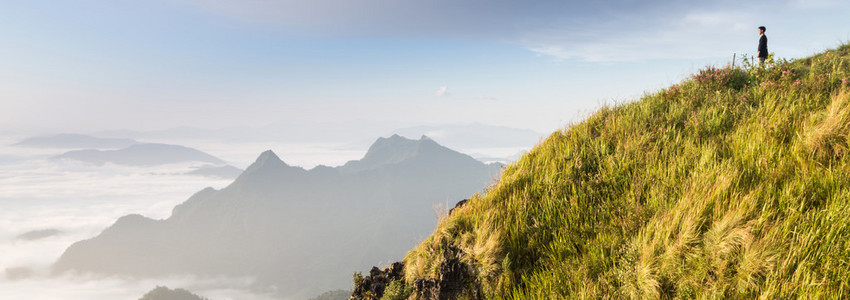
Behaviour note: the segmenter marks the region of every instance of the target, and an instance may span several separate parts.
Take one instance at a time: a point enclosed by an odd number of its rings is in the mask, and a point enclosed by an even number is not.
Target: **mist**
[[[138,214],[155,219],[167,218],[174,207],[196,192],[206,187],[223,188],[233,180],[183,175],[199,165],[190,163],[141,167],[110,164],[99,166],[74,161],[54,160],[49,158],[70,149],[44,149],[9,146],[21,139],[22,135],[7,135],[0,138],[0,241],[0,299],[137,299],[157,285],[185,288],[210,299],[271,299],[264,295],[252,293],[244,289],[252,283],[252,278],[202,278],[192,275],[157,278],[133,278],[111,277],[89,274],[68,274],[56,277],[50,274],[49,268],[69,245],[77,241],[91,239],[123,215]],[[187,141],[192,145],[209,151],[243,168],[265,147],[279,148],[296,162],[310,167],[326,161],[339,165],[349,158],[362,154],[363,150],[333,150],[341,145],[319,145],[271,143],[260,145],[248,143],[239,145],[221,142]],[[21,238],[25,233],[42,230],[55,230],[55,234],[33,239]]]
[[[222,276],[205,277],[187,273],[152,278],[69,272],[58,276],[51,273],[51,267],[71,244],[94,238],[124,215],[137,214],[157,221],[171,217],[173,209],[197,192],[209,187],[219,190],[231,184],[233,179],[185,175],[189,171],[207,164],[193,162],[146,166],[131,166],[109,163],[98,165],[66,159],[55,159],[57,155],[76,149],[23,147],[12,145],[28,136],[17,134],[7,134],[0,137],[0,254],[0,295],[2,299],[36,298],[41,299],[137,299],[156,286],[187,289],[201,296],[213,299],[286,299],[285,295],[263,294],[255,289],[255,278],[247,277],[234,278]],[[320,165],[336,167],[364,156],[368,147],[368,139],[353,139],[343,142],[295,142],[243,141],[237,143],[226,137],[219,139],[194,139],[183,137],[158,137],[146,136],[140,141],[179,144],[198,149],[222,159],[228,164],[244,169],[265,149],[274,149],[287,164],[310,169]],[[485,157],[506,157],[526,148],[517,144],[486,147],[487,142],[467,143],[464,151]],[[413,136],[425,133],[451,140],[463,140],[452,136],[452,130],[437,131],[424,127],[420,130],[401,130]],[[421,213],[436,221],[437,217],[433,211],[423,209]],[[404,237],[413,243],[423,236]],[[354,271],[346,269],[335,275],[346,275]],[[374,261],[377,266],[390,261]],[[525,141],[537,139],[533,134]]]

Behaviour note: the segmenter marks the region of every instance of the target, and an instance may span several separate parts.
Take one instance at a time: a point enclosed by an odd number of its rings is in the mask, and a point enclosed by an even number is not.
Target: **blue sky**
[[[767,25],[771,51],[788,58],[806,56],[850,40],[850,2],[826,0],[750,1],[510,1],[450,0],[417,1],[399,0],[228,1],[218,0],[83,1],[0,1],[0,124],[4,131],[41,133],[88,132],[116,129],[156,130],[179,126],[211,128],[264,125],[283,122],[289,124],[333,123],[354,127],[367,123],[392,129],[412,125],[477,122],[550,132],[579,119],[604,103],[626,101],[678,81],[707,64],[726,64],[734,53],[755,54],[756,26]]]

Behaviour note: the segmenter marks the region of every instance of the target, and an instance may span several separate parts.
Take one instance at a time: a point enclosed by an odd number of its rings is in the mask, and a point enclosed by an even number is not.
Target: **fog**
[[[68,246],[77,241],[94,237],[121,216],[134,213],[157,219],[168,218],[173,207],[204,187],[223,188],[233,180],[181,175],[197,165],[187,164],[147,167],[133,167],[114,165],[95,166],[77,162],[49,160],[51,156],[59,154],[68,149],[37,149],[8,146],[19,140],[21,136],[3,136],[0,141],[0,242],[0,299],[137,299],[158,285],[186,288],[202,296],[214,299],[271,299],[262,295],[251,294],[243,289],[251,282],[249,278],[201,278],[185,276],[151,279],[119,278],[106,278],[80,274],[50,277],[49,268]],[[195,141],[191,143],[242,168],[263,149],[255,145],[237,145],[212,142],[204,143]],[[277,145],[285,153],[292,154],[293,160],[305,164],[317,164],[321,159],[334,158],[341,160],[358,153],[342,151],[315,151],[322,146],[298,145]],[[32,240],[17,238],[23,234],[33,230],[58,229],[58,234]]]
[[[70,244],[96,236],[123,215],[138,214],[157,220],[169,217],[174,206],[187,200],[190,196],[206,187],[221,189],[230,184],[233,180],[183,175],[201,164],[189,163],[141,167],[110,164],[98,166],[67,160],[56,160],[50,158],[73,149],[41,149],[10,146],[26,136],[8,134],[0,137],[0,254],[0,299],[137,299],[159,284],[173,288],[185,288],[199,295],[213,299],[272,299],[268,296],[255,294],[248,291],[252,278],[201,278],[191,275],[144,279],[95,276],[88,274],[66,274],[58,277],[50,275],[49,268]],[[310,168],[320,165],[338,166],[348,161],[361,158],[367,150],[366,143],[299,143],[249,142],[239,143],[211,140],[174,140],[162,139],[155,142],[180,144],[198,149],[222,159],[235,167],[246,168],[263,150],[272,149],[288,164]],[[523,147],[464,148],[464,152],[499,157],[512,155]],[[42,230],[54,230],[58,233],[30,239],[20,238],[24,233]]]
[[[88,299],[94,300],[105,299],[137,299],[152,289],[157,286],[181,287],[207,298],[214,299],[255,299],[259,300],[274,299],[266,295],[251,293],[240,287],[245,287],[250,283],[250,279],[218,278],[200,278],[191,276],[156,278],[150,279],[102,278],[76,275],[59,277],[36,277],[14,281],[4,280],[0,281],[0,299]],[[226,285],[230,288],[221,288]]]

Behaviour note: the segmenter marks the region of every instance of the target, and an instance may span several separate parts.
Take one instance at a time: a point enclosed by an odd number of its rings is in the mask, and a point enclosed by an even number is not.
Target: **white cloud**
[[[660,0],[638,1],[621,0],[609,1],[566,1],[544,0],[516,1],[450,0],[419,1],[411,0],[359,0],[345,1],[321,0],[302,2],[292,0],[274,1],[251,0],[236,2],[220,0],[184,0],[206,10],[247,21],[272,23],[294,32],[322,35],[428,37],[456,37],[499,41],[518,45],[533,52],[560,60],[571,59],[596,62],[636,61],[658,59],[690,59],[730,57],[733,52],[752,51],[753,27],[760,25],[781,25],[794,32],[795,44],[809,43],[811,32],[819,29],[810,25],[812,18],[798,16],[801,11],[818,15],[817,19],[844,20],[843,11],[850,7],[846,1],[828,0],[782,0],[753,3],[727,0],[703,1],[666,1]],[[839,28],[828,34],[844,38]]]
[[[439,97],[443,97],[448,95],[447,86],[442,86],[435,91],[435,96]]]
[[[690,12],[673,14],[653,23],[640,24],[634,28],[628,28],[625,21],[623,26],[588,25],[584,28],[559,27],[527,34],[519,43],[531,51],[560,60],[574,59],[593,62],[609,62],[636,61],[658,59],[685,59],[723,57],[731,57],[732,53],[749,50],[750,42],[755,37],[754,30],[753,15],[737,11],[723,11]]]
[[[37,151],[38,155],[23,155],[22,151],[35,150],[10,147],[8,143],[1,143],[0,154],[10,158],[0,162],[0,214],[0,277],[0,299],[105,299],[137,299],[157,285],[186,288],[203,296],[215,299],[272,299],[263,295],[255,295],[245,291],[252,282],[245,278],[204,278],[189,276],[143,279],[132,279],[72,274],[56,277],[49,276],[49,268],[71,243],[95,236],[121,216],[135,212],[156,219],[167,218],[174,206],[186,200],[194,193],[207,186],[222,188],[231,181],[181,175],[189,167],[176,165],[157,167],[95,166],[76,163],[45,160],[50,154]],[[62,234],[35,240],[21,240],[16,237],[31,230],[58,229]],[[8,278],[9,274],[15,277],[16,270],[28,270],[32,276],[16,279]],[[12,139],[0,136],[0,141],[7,142]]]
[[[104,300],[109,299],[137,299],[157,286],[166,286],[170,288],[184,288],[198,295],[212,299],[253,299],[262,300],[275,299],[267,295],[256,294],[246,291],[253,280],[246,278],[227,278],[223,277],[205,278],[193,276],[174,276],[158,278],[138,279],[90,276],[77,274],[58,277],[35,276],[29,278],[11,281],[0,279],[0,299],[40,299],[47,300],[80,299]]]

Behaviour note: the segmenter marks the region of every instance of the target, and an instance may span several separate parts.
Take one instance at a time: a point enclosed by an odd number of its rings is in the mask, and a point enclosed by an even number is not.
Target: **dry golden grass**
[[[846,45],[812,57],[790,62],[773,62],[766,68],[709,68],[675,86],[645,96],[639,101],[602,108],[582,122],[555,132],[504,171],[499,182],[450,215],[440,220],[433,234],[406,255],[406,284],[418,278],[438,278],[444,243],[461,249],[461,260],[472,266],[486,296],[492,299],[729,299],[850,298],[850,143],[850,46]]]

